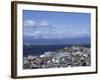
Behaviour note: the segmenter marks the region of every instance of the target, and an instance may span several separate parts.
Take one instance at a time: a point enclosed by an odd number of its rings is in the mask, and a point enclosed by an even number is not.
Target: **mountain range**
[[[32,44],[36,45],[34,44],[39,45],[59,45],[72,44],[90,44],[91,40],[91,38],[89,37],[82,37],[74,38],[70,38],[56,39],[50,39],[40,38],[36,39],[31,37],[32,38],[28,37],[30,38],[24,38],[23,43],[24,41],[24,45],[27,44],[25,45],[31,44],[32,46]]]

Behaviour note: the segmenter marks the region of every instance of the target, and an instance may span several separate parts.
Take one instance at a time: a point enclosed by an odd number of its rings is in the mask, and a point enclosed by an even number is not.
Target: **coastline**
[[[49,68],[62,67],[66,67],[71,66],[69,67],[80,66],[90,66],[91,64],[91,53],[90,48],[84,47],[85,46],[76,45],[78,46],[74,45],[70,47],[67,47],[67,46],[61,49],[58,49],[54,51],[47,51],[42,54],[41,54],[37,56],[33,55],[35,56],[29,54],[28,56],[24,57],[23,65],[23,69],[32,69],[45,68]]]

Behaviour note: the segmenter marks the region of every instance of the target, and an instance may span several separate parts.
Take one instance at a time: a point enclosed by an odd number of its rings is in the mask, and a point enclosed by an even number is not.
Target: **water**
[[[28,46],[24,45],[23,48],[23,55],[25,56],[30,55],[37,56],[43,54],[45,53],[43,52],[51,51],[55,51],[59,49],[62,49],[66,47],[71,47],[73,45],[34,45]],[[83,45],[86,47],[91,47],[88,45]]]

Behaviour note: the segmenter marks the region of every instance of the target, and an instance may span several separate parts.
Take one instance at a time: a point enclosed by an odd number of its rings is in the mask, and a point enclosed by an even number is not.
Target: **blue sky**
[[[90,26],[91,22],[90,24],[91,17],[90,13],[81,13],[65,12],[55,12],[39,11],[23,10],[23,21],[24,37],[31,37],[29,38],[33,37],[35,39],[43,38],[46,39],[56,39],[69,38],[84,37],[90,37],[90,28],[91,24]]]

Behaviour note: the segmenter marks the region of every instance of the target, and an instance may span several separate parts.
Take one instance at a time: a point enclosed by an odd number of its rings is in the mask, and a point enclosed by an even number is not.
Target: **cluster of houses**
[[[44,54],[37,56],[29,55],[26,57],[24,57],[23,64],[23,69],[31,69],[46,68],[56,68],[67,67],[71,67],[86,66],[90,66],[91,64],[91,55],[90,48],[88,48],[81,46],[73,46],[71,47],[66,47],[62,49],[54,51],[52,51],[44,52]]]

